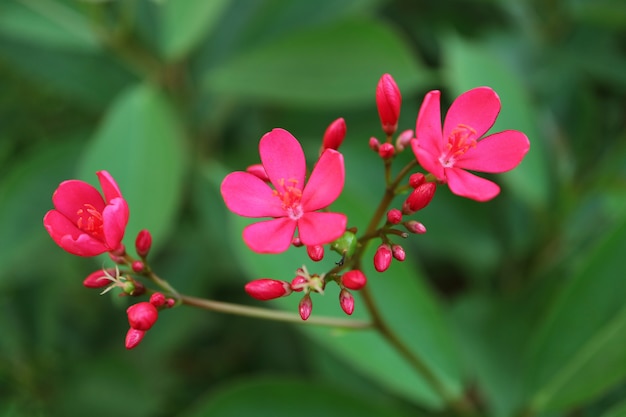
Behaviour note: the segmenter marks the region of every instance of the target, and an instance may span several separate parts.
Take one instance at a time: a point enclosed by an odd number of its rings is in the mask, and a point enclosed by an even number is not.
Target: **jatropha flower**
[[[290,133],[282,129],[275,129],[261,137],[259,148],[261,161],[273,188],[258,177],[248,172],[233,172],[226,176],[221,185],[221,192],[228,209],[241,216],[257,218],[269,217],[273,219],[252,224],[246,227],[243,232],[243,239],[252,250],[259,253],[281,253],[288,249],[297,227],[299,239],[303,245],[324,245],[340,237],[345,231],[347,220],[345,214],[317,211],[330,205],[339,195],[343,189],[345,173],[342,154],[332,149],[327,149],[322,153],[305,186],[306,161],[301,145]]]
[[[499,194],[500,187],[491,181],[474,175],[466,170],[490,173],[502,173],[515,168],[521,161],[529,149],[529,141],[524,133],[514,130],[508,130],[482,137],[493,126],[501,107],[499,96],[489,87],[478,87],[464,93],[455,100],[448,111],[442,128],[440,109],[440,91],[432,91],[427,94],[419,111],[416,127],[416,138],[410,143],[420,165],[443,183],[447,183],[451,191],[455,194],[479,201],[487,201]]]
[[[129,211],[127,203],[123,197],[117,184],[111,175],[106,171],[98,171],[97,175],[104,194],[104,199],[96,188],[85,182],[78,180],[68,180],[61,183],[54,193],[52,198],[55,209],[48,212],[44,217],[43,222],[46,229],[54,241],[62,248],[72,254],[80,256],[94,256],[107,252],[117,251],[123,248],[122,242],[129,215]]]

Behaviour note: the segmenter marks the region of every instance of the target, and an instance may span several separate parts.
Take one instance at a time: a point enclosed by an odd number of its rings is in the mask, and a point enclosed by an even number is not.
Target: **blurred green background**
[[[81,259],[65,253],[53,243],[42,226],[42,216],[52,207],[51,194],[62,180],[77,177],[96,185],[95,171],[107,168],[118,181],[132,212],[125,243],[131,249],[138,229],[147,228],[154,234],[153,268],[183,293],[257,306],[241,289],[246,280],[267,276],[289,280],[303,261],[315,272],[323,273],[334,260],[331,255],[318,266],[294,249],[281,256],[255,256],[240,242],[244,222],[225,210],[218,185],[226,173],[258,162],[258,139],[274,127],[287,128],[301,141],[312,164],[325,129],[336,117],[345,117],[349,132],[342,148],[346,162],[346,189],[333,208],[347,212],[350,225],[363,229],[383,191],[382,163],[366,146],[370,136],[382,137],[374,100],[376,82],[385,71],[395,77],[404,97],[399,129],[412,129],[424,93],[440,88],[445,107],[461,92],[484,84],[496,89],[504,105],[494,130],[519,129],[531,140],[531,151],[518,170],[495,178],[504,188],[499,198],[484,204],[463,200],[440,188],[433,203],[418,216],[429,232],[403,241],[408,260],[381,275],[367,269],[371,288],[384,314],[414,351],[419,353],[456,398],[466,397],[486,416],[626,416],[626,110],[626,2],[621,0],[445,1],[373,0],[192,0],[134,1],[4,0],[0,6],[0,416],[370,416],[443,416],[444,401],[374,332],[341,332],[234,317],[184,307],[165,312],[137,349],[124,350],[127,299],[85,289],[80,282],[108,259]],[[315,298],[313,314],[341,315],[335,289]],[[273,305],[296,312],[297,296]],[[413,158],[407,151],[396,159],[399,167]],[[364,307],[357,297],[355,317],[365,317]]]

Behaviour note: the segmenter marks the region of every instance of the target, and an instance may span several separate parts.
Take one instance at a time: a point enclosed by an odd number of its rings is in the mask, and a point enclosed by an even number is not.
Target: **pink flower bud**
[[[312,301],[308,293],[300,300],[299,305],[299,313],[302,319],[302,320],[306,320],[310,317],[312,310]]]
[[[425,183],[426,179],[425,175],[422,173],[413,173],[409,178],[409,185],[414,189]]]
[[[143,271],[145,266],[143,262],[138,260],[132,262],[131,267],[134,272],[139,273]]]
[[[417,221],[412,220],[405,223],[404,224],[404,225],[409,232],[417,234],[422,234],[426,233],[426,229],[424,225],[421,223]]]
[[[99,270],[94,272],[87,276],[83,282],[83,285],[88,288],[102,288],[107,286],[111,284],[112,282],[107,276],[103,270]],[[116,269],[107,269],[106,272],[111,276],[116,276]]]
[[[403,151],[410,143],[410,142],[414,137],[413,131],[411,130],[405,130],[397,137],[396,142],[396,149],[399,151]]]
[[[253,298],[264,301],[273,299],[289,295],[292,291],[290,283],[284,281],[265,278],[259,279],[250,282],[245,285],[245,291]]]
[[[166,298],[163,294],[159,292],[154,292],[150,297],[150,298],[149,302],[154,306],[158,308],[159,307],[163,306],[166,302]]]
[[[128,331],[125,340],[125,346],[128,350],[132,349],[138,345],[142,340],[145,334],[145,331],[135,329],[131,327]]]
[[[353,313],[354,309],[354,299],[351,293],[345,289],[341,289],[339,296],[340,305],[342,309],[346,314],[350,315]]]
[[[295,247],[299,247],[303,246],[303,245],[300,238],[296,236],[297,237],[293,237],[292,241],[292,245]]]
[[[323,259],[324,255],[324,247],[321,245],[312,245],[306,247],[308,256],[315,262],[317,262]]]
[[[405,214],[412,214],[426,207],[431,201],[435,193],[436,189],[436,184],[431,182],[427,182],[417,187],[409,196],[404,203],[402,211]]]
[[[363,288],[367,283],[367,279],[365,275],[362,271],[358,270],[352,270],[345,273],[341,276],[341,284],[347,288],[354,290],[359,290]]]
[[[397,224],[401,222],[402,220],[402,214],[400,210],[396,209],[392,209],[387,212],[387,221],[391,224]]]
[[[303,290],[307,285],[308,281],[305,277],[301,276],[297,276],[292,280],[291,285],[291,289],[294,291],[299,292]]]
[[[127,309],[127,313],[130,326],[134,329],[145,331],[149,330],[158,319],[158,311],[155,306],[148,302],[141,302],[131,306]]]
[[[167,298],[166,303],[166,307],[169,308],[173,307],[177,301],[172,298]]]
[[[378,139],[374,137],[371,137],[368,144],[371,149],[376,152],[378,152],[379,151],[380,143]]]
[[[259,178],[265,182],[269,182],[270,181],[265,170],[265,169],[262,164],[253,164],[255,165],[251,165],[246,169],[246,173],[247,172],[254,175]]]
[[[112,252],[109,252],[108,254],[110,259],[111,259],[114,263],[122,265],[126,263],[126,259],[122,256],[116,255]]]
[[[384,143],[382,144],[381,144],[378,150],[379,156],[384,159],[388,159],[394,156],[395,152],[395,150],[394,146],[390,143]]]
[[[324,134],[323,138],[323,142],[321,152],[326,149],[331,149],[338,150],[344,139],[346,134],[347,129],[345,121],[343,118],[338,118],[329,125]]]
[[[136,238],[135,244],[136,252],[140,257],[145,258],[148,254],[150,250],[152,243],[152,237],[149,231],[143,228],[138,234]]]
[[[376,103],[383,130],[389,137],[396,131],[399,117],[402,99],[399,89],[392,76],[388,74],[384,74],[380,79],[376,91]]]
[[[401,262],[405,260],[406,254],[402,246],[398,245],[392,245],[392,252],[393,256],[396,260],[401,261]]]
[[[392,257],[392,252],[390,246],[387,244],[381,244],[378,248],[374,256],[374,263],[375,269],[379,272],[383,272],[388,269],[391,263]]]

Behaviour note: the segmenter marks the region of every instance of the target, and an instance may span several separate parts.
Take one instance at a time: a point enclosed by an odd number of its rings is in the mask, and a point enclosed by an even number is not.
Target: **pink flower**
[[[98,190],[89,184],[79,180],[70,180],[62,182],[54,193],[52,198],[55,209],[48,212],[44,217],[43,222],[46,229],[54,241],[62,248],[72,254],[80,256],[95,256],[103,253],[120,249],[129,215],[129,209],[115,181],[107,171],[98,171],[97,175],[104,194],[104,199]]]
[[[376,102],[379,115],[384,132],[390,136],[396,131],[400,112],[402,99],[400,91],[393,77],[389,74],[383,74],[378,83],[376,90]]]
[[[347,220],[345,214],[316,211],[329,206],[339,195],[343,188],[345,175],[343,157],[339,152],[331,149],[325,149],[304,187],[306,166],[304,153],[298,141],[288,131],[281,129],[274,129],[262,137],[259,146],[260,155],[263,166],[274,189],[255,175],[245,172],[234,172],[226,176],[221,185],[221,192],[228,209],[241,216],[257,218],[270,217],[274,219],[251,224],[243,230],[243,239],[252,250],[259,253],[281,253],[288,249],[297,227],[300,240],[304,246],[323,245],[340,237],[345,231]]]
[[[420,165],[443,183],[447,183],[451,191],[455,194],[479,201],[487,201],[497,196],[500,190],[498,185],[490,181],[472,174],[468,170],[490,173],[502,173],[515,168],[521,161],[529,149],[529,141],[525,134],[512,129],[482,137],[493,125],[501,108],[500,99],[494,91],[487,87],[478,87],[464,93],[453,102],[447,114],[442,128],[440,110],[440,91],[432,91],[427,94],[420,109],[416,126],[416,138],[410,143]]]

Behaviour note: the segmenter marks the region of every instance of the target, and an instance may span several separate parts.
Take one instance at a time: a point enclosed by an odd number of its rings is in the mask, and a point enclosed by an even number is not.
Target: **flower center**
[[[103,222],[102,215],[92,204],[85,204],[76,213],[78,217],[76,224],[79,229],[96,238],[102,239],[104,235],[103,230]]]
[[[288,217],[293,220],[297,220],[302,217],[303,213],[301,202],[302,192],[296,185],[298,181],[294,179],[284,180],[286,179],[281,179],[279,183],[282,189],[282,193],[278,190],[274,190],[273,194],[281,200],[283,209],[287,212]]]
[[[451,168],[459,157],[467,152],[470,148],[474,148],[476,145],[476,131],[469,126],[460,123],[450,134],[447,140],[448,142],[439,159],[442,165],[446,168]]]

